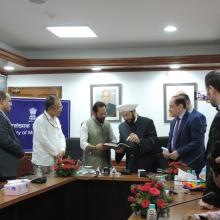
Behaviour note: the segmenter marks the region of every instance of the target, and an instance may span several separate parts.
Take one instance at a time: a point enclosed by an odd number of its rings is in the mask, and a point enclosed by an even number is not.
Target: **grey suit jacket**
[[[2,112],[0,110],[0,178],[11,177],[16,177],[19,163],[19,158],[23,157],[24,153],[24,152],[21,146],[18,138],[11,124],[8,119],[4,116]]]

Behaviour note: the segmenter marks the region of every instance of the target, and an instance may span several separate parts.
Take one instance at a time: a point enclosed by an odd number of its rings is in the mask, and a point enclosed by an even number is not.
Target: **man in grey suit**
[[[18,138],[10,121],[6,115],[6,113],[10,111],[11,109],[11,99],[9,94],[8,94],[4,91],[0,91],[0,181],[6,181],[4,180],[16,178],[19,163],[19,159],[23,157],[24,156],[24,152],[22,148]]]

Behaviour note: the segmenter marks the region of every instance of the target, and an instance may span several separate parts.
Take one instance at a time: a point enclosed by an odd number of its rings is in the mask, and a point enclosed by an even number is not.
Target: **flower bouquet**
[[[170,180],[174,180],[174,176],[177,175],[178,175],[178,168],[184,171],[188,171],[189,169],[191,172],[191,168],[186,165],[186,164],[179,162],[170,162],[169,165],[169,167],[165,170],[162,172],[167,174],[167,179]]]
[[[53,167],[54,172],[55,171],[56,176],[62,177],[62,176],[64,177],[71,176],[75,175],[77,170],[79,170],[79,167],[77,166],[75,161],[70,159],[59,159],[59,161],[58,159]]]
[[[147,182],[143,185],[139,184],[131,185],[130,192],[131,190],[132,195],[128,197],[128,201],[131,203],[130,205],[133,211],[137,214],[141,215],[141,217],[146,218],[146,215],[148,210],[149,204],[153,203],[154,204],[156,205],[156,209],[158,213],[158,215],[162,216],[169,215],[169,209],[167,206],[168,203],[172,202],[172,198],[166,194],[164,184],[155,179],[155,180],[152,179],[151,181]]]

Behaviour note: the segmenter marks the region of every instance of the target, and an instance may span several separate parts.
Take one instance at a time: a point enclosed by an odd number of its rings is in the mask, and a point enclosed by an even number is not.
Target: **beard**
[[[216,104],[216,103],[210,101],[211,105],[216,108],[217,107],[218,107]]]
[[[104,118],[99,118],[95,116],[96,120],[100,123],[103,124],[105,120],[105,116]]]
[[[131,125],[134,123],[135,119],[135,115],[133,114],[132,113],[132,118],[130,119],[125,120],[126,122],[127,123]]]

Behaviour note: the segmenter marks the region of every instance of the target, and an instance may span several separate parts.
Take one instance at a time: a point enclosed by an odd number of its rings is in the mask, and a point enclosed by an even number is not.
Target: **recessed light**
[[[8,66],[4,66],[4,70],[9,71],[13,71],[15,68],[13,66],[9,66],[8,64]]]
[[[101,67],[95,66],[97,67],[93,67],[92,70],[95,71],[101,71],[103,69]]]
[[[37,4],[43,4],[48,1],[46,0],[28,0],[32,3]]]
[[[46,27],[47,29],[57,36],[61,38],[95,38],[98,36],[87,26],[65,26],[61,27]]]
[[[167,26],[164,28],[165,33],[166,32],[173,32],[177,31],[177,27],[173,26],[169,26],[171,25]]]
[[[177,64],[173,64],[169,66],[171,69],[179,69],[180,67],[181,66]]]

